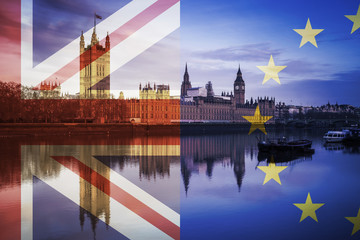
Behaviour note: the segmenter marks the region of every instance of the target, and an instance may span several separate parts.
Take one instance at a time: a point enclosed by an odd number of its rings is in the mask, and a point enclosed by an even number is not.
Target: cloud
[[[353,34],[349,34],[347,31],[346,33],[343,31],[338,31],[336,32],[328,33],[326,37],[327,38],[320,38],[316,41],[319,43],[326,42],[339,42],[352,40],[356,40],[357,41],[359,39],[360,33],[359,31],[355,31]]]
[[[4,1],[6,2],[2,2],[2,6],[0,12],[0,19],[1,23],[0,28],[1,36],[10,40],[14,42],[20,42],[20,7],[18,2],[16,1]]]
[[[360,70],[356,69],[357,70],[344,71],[336,73],[333,75],[336,80],[344,80],[346,79],[354,81],[358,81],[360,84]]]
[[[239,62],[250,61],[264,61],[268,60],[270,55],[277,56],[282,53],[282,49],[273,49],[270,43],[258,43],[254,44],[250,44],[235,46],[213,50],[197,52],[193,55],[200,58],[226,61],[235,61]]]
[[[333,80],[333,74],[336,69],[332,64],[322,63],[312,61],[314,60],[308,59],[299,58],[297,59],[291,59],[283,60],[281,65],[288,66],[281,73],[285,81],[282,81],[282,84],[286,84],[291,83],[295,81],[301,81],[311,79],[322,81],[328,81]]]

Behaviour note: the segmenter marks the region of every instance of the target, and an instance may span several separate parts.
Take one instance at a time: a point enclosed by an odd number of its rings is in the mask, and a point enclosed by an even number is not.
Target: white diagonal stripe
[[[22,1],[22,18],[21,31],[22,35],[21,44],[21,72],[22,84],[28,86],[35,86],[49,77],[74,59],[79,56],[79,45],[80,37],[77,38],[44,61],[33,68],[32,15],[32,1]],[[119,44],[111,49],[111,65],[111,73],[128,62],[159,41],[180,27],[180,2],[173,6],[157,17]],[[157,1],[153,0],[134,0],[98,24],[96,28],[98,35],[105,37],[108,30],[110,33],[118,28]],[[69,86],[78,88],[79,82],[79,74],[77,73],[64,83],[63,87]],[[91,39],[92,28],[84,34],[85,39]]]

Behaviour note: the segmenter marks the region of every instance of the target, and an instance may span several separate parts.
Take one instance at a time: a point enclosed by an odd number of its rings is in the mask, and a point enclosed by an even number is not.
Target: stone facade
[[[139,84],[139,99],[132,99],[126,100],[126,121],[132,122],[156,124],[167,124],[177,122],[179,122],[180,118],[180,108],[179,99],[174,98],[170,96],[170,89],[169,85],[156,85],[154,84],[152,88],[149,82],[143,87]]]
[[[107,34],[105,41],[105,46],[100,44],[96,33],[95,26],[94,25],[94,28],[91,40],[91,44],[89,44],[86,48],[83,33],[81,34],[80,43],[80,99],[106,99],[110,98],[110,39]]]

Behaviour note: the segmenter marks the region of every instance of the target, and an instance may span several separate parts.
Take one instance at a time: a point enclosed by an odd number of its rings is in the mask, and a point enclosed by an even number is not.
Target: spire
[[[189,81],[189,76],[188,71],[187,64],[186,62],[184,77],[184,82],[188,83]]]
[[[181,95],[182,97],[187,95],[187,91],[190,87],[191,89],[191,83],[189,79],[188,68],[187,69],[187,64],[186,62],[185,68],[185,72],[183,77],[183,81],[181,85]]]
[[[91,41],[91,46],[95,45],[98,41],[98,39],[96,33],[96,18],[102,19],[101,18],[101,16],[100,16],[95,13],[94,14],[94,25]]]
[[[240,67],[240,63],[239,65],[237,75],[242,75],[242,74]]]
[[[237,73],[237,76],[235,82],[244,82],[244,81],[242,77],[242,73],[240,67],[240,63],[239,66]]]
[[[84,38],[83,31],[81,31],[80,42],[80,54],[82,54],[84,52],[85,44]]]
[[[109,51],[110,49],[110,39],[109,34],[107,31],[106,41],[105,45],[106,51]]]

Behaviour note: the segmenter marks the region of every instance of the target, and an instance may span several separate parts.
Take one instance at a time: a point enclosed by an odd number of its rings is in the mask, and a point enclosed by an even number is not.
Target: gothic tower
[[[85,47],[85,43],[83,33],[81,34],[80,41],[80,98],[84,99],[101,98],[105,98],[105,99],[110,97],[110,39],[108,34],[106,37],[105,46],[100,44],[96,33],[96,25],[94,27],[91,39],[91,44]]]
[[[234,93],[235,103],[238,104],[244,104],[245,102],[245,83],[242,77],[242,73],[240,69],[240,64],[238,70],[236,79],[234,82]]]
[[[192,86],[191,87],[191,82],[189,80],[189,76],[187,68],[187,64],[186,63],[185,70],[185,71],[182,84],[181,87],[181,97],[182,97],[186,96],[187,92],[187,90],[191,88]]]

